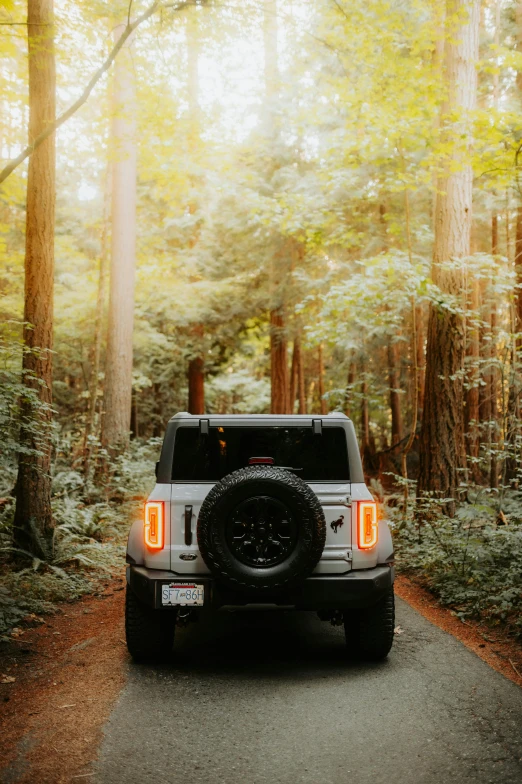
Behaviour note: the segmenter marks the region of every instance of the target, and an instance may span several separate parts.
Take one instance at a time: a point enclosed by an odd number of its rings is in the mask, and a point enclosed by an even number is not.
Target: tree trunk
[[[483,382],[479,389],[479,417],[481,425],[487,426],[491,418],[491,388],[489,375],[490,341],[490,306],[488,288],[485,280],[480,280],[480,296],[481,324],[479,330],[479,349],[482,366],[481,374]]]
[[[367,472],[373,468],[373,461],[372,439],[370,431],[370,424],[368,400],[368,385],[366,377],[362,363],[360,369],[362,378],[361,385],[361,446],[360,448],[364,470]]]
[[[128,44],[122,48],[115,64],[112,134],[114,160],[112,178],[112,227],[111,266],[104,404],[102,439],[104,446],[116,451],[123,449],[128,445],[131,411],[133,350],[134,293],[135,281],[137,148],[136,143],[136,103],[134,69]],[[115,32],[116,38],[123,32],[124,26],[120,25]]]
[[[187,15],[187,63],[189,118],[189,155],[192,160],[196,159],[198,144],[200,140],[199,70],[199,30],[197,9],[190,9]],[[205,409],[204,387],[205,381],[205,366],[203,348],[201,347],[202,353],[190,360],[188,367],[188,387],[189,391],[188,412],[194,414],[203,414]],[[204,334],[204,326],[201,322],[193,326],[193,332],[201,344]],[[189,241],[189,247],[194,249],[199,239],[198,232],[194,231]],[[191,201],[188,206],[189,213],[194,214],[197,209],[197,201]],[[191,185],[193,189],[197,186],[197,177],[191,176]]]
[[[498,371],[496,366],[497,356],[496,347],[497,325],[497,312],[495,299],[493,295],[491,299],[490,316],[491,337],[490,350],[490,359],[491,363],[490,370],[490,444],[491,455],[490,462],[490,488],[498,488],[498,461],[496,455],[496,451],[498,447],[498,407],[497,403],[498,395]],[[492,238],[492,256],[497,257],[499,252],[498,245],[498,214],[494,212],[491,225],[492,231],[491,240]]]
[[[398,370],[397,371],[398,359],[397,343],[388,338],[387,351],[389,390],[390,409],[391,413],[392,441],[392,445],[399,443],[403,437],[403,433],[401,409],[399,389]]]
[[[111,169],[109,165],[107,173],[104,200],[104,204],[99,267],[98,287],[94,328],[94,340],[92,352],[92,359],[89,383],[89,409],[87,415],[84,440],[84,474],[88,479],[90,468],[90,461],[92,450],[89,439],[95,432],[101,352],[105,304],[108,260],[108,245],[109,233],[111,182]]]
[[[189,361],[188,374],[188,385],[189,389],[188,404],[188,412],[191,414],[201,414],[205,413],[204,391],[204,362],[203,358],[199,356]]]
[[[345,403],[344,407],[346,416],[350,418],[351,410],[352,406],[353,388],[354,383],[355,379],[355,362],[351,361],[350,360],[348,368],[347,381],[347,385],[345,395]]]
[[[443,173],[438,184],[435,218],[435,238],[432,273],[434,281],[444,293],[459,298],[463,289],[462,273],[458,270],[443,268],[444,262],[469,256],[472,202],[472,172],[469,160],[470,131],[462,137],[462,120],[469,128],[476,99],[476,69],[480,7],[478,0],[447,0],[446,4],[445,77],[447,96],[441,110],[441,138],[450,151],[443,163]],[[418,489],[419,497],[431,492],[443,498],[457,498],[461,471],[465,466],[462,372],[465,352],[463,319],[461,315],[432,304],[430,310],[427,347],[424,413],[420,439],[420,459]],[[443,505],[447,512],[453,515],[455,506],[453,501]],[[459,117],[458,131],[454,131],[455,117]],[[459,20],[458,29],[454,29],[455,19]]]
[[[369,418],[368,400],[367,395],[368,390],[366,378],[363,378],[361,385],[361,430],[363,453],[365,449],[369,448],[370,439]]]
[[[51,424],[52,378],[55,189],[55,137],[53,133],[31,156],[28,169],[27,191],[25,266],[24,313],[24,351],[22,361],[23,381],[29,392],[21,402],[22,425],[19,442],[25,451],[20,454],[16,487],[16,507],[14,521],[14,540],[17,545],[29,548],[38,555],[45,555],[45,541],[50,538],[53,526],[51,506]],[[55,117],[55,84],[54,13],[53,0],[28,0],[29,101],[29,144]],[[26,422],[33,426],[24,427]]]
[[[289,412],[288,395],[288,372],[287,349],[287,341],[285,327],[285,321],[282,308],[270,311],[270,336],[271,358],[271,413],[278,414],[284,414]]]
[[[297,343],[295,347],[297,350],[296,360],[297,366],[298,394],[298,414],[306,414],[306,398],[305,383],[304,370],[303,355],[300,335],[296,337]]]
[[[425,339],[424,312],[422,305],[418,305],[415,309],[416,335],[416,354],[418,381],[417,383],[418,387],[417,390],[418,398],[417,402],[418,408],[418,418],[420,419],[423,410],[425,389],[425,352],[424,343]]]
[[[472,470],[475,481],[479,479],[477,460],[479,456],[480,440],[478,425],[480,421],[479,406],[479,364],[480,354],[479,331],[476,322],[480,315],[479,310],[480,299],[479,294],[479,285],[477,280],[473,280],[469,300],[468,306],[472,316],[472,323],[468,330],[468,338],[467,353],[468,367],[465,418],[467,441],[467,451],[472,460]]]
[[[298,337],[294,338],[290,376],[289,399],[289,414],[294,412],[296,394],[298,383],[298,365],[300,349]]]
[[[283,281],[285,274],[285,260],[281,258],[272,259],[270,273],[271,304],[270,309],[271,383],[271,413],[288,413],[289,409],[288,391],[287,342],[286,336],[284,288]],[[274,102],[277,98],[280,81],[278,61],[278,39],[277,0],[264,0],[263,11],[264,74],[265,84],[265,92],[263,108],[263,129],[267,137],[273,138],[277,133],[275,122]]]
[[[515,255],[516,286],[517,285],[515,296],[516,308],[516,331],[522,334],[522,206],[517,207],[516,222]],[[522,336],[517,342],[517,352],[519,355],[518,360],[522,363]]]
[[[522,370],[522,336],[514,341],[511,353],[512,370],[510,374],[508,430],[506,438],[510,454],[506,462],[506,478],[516,486],[520,486],[522,455],[519,444],[522,433],[521,420]],[[522,333],[522,206],[518,206],[516,212],[515,237],[515,266],[516,286],[514,296],[514,311],[512,319],[512,330],[517,333]],[[515,17],[517,33],[517,50],[522,53],[522,1],[518,1],[515,7]],[[519,109],[522,103],[522,72],[517,70],[516,81]]]
[[[324,396],[325,394],[325,385],[324,380],[325,374],[324,365],[323,344],[319,344],[318,351],[318,381],[320,401],[320,408],[322,416],[328,414],[328,405],[326,400]]]

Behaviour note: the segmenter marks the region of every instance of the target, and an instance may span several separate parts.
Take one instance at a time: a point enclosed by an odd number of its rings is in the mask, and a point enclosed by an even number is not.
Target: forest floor
[[[123,617],[124,601],[124,577],[111,582],[95,596],[87,596],[73,603],[60,603],[57,614],[43,618],[30,617],[11,641],[0,648],[0,731],[3,747],[0,780],[4,784],[23,784],[34,781],[44,784],[59,784],[93,777],[92,763],[96,760],[102,737],[102,729],[126,680],[128,657],[125,646]],[[430,593],[405,576],[398,576],[396,593],[429,621],[455,637],[498,672],[522,687],[522,647],[497,629],[472,621],[463,622],[449,610],[440,606]],[[404,631],[397,625],[396,634],[401,635]]]

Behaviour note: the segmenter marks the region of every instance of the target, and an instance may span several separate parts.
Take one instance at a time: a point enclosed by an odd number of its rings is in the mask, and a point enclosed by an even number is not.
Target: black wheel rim
[[[228,520],[226,533],[228,545],[231,552],[237,560],[246,565],[260,568],[274,566],[284,561],[294,549],[297,539],[297,528],[294,518],[286,505],[277,499],[267,496],[256,496],[243,501],[233,511]]]

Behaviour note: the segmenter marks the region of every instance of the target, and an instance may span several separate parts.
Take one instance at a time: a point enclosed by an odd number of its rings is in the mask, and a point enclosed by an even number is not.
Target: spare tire
[[[277,592],[309,576],[319,561],[325,545],[326,525],[323,511],[318,498],[308,485],[290,471],[275,466],[252,466],[230,473],[213,487],[202,504],[197,525],[198,547],[208,568],[217,579],[236,589],[264,595]]]

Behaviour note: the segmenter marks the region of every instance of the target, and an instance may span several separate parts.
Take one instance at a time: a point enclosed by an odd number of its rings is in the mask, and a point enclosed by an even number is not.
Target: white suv
[[[169,421],[156,471],[157,482],[145,506],[143,520],[137,520],[130,530],[127,552],[126,637],[129,651],[136,661],[170,654],[176,623],[223,608],[253,607],[316,610],[321,618],[335,624],[344,622],[348,655],[375,660],[384,658],[392,648],[394,624],[393,549],[390,531],[365,483],[353,422],[341,413],[322,417],[301,415],[191,415],[180,412]]]

